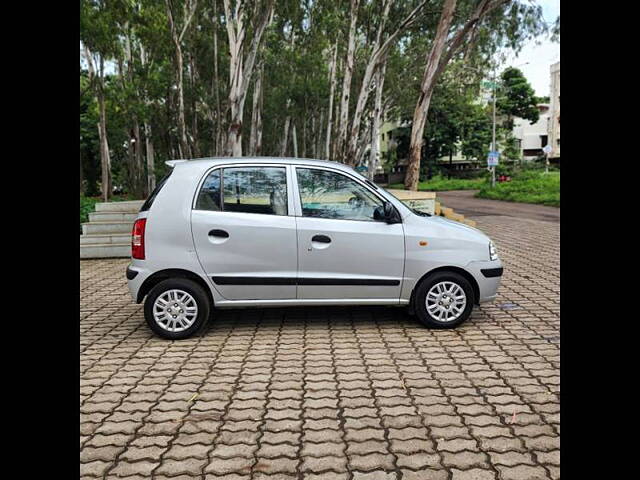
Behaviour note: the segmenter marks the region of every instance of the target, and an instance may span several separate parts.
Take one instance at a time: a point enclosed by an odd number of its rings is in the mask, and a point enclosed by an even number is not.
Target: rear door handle
[[[226,231],[218,229],[214,229],[210,231],[209,231],[208,235],[211,236],[223,238],[227,238],[229,237],[229,233]]]
[[[331,243],[331,238],[325,235],[316,235],[312,237],[312,241],[314,242],[325,243]]]

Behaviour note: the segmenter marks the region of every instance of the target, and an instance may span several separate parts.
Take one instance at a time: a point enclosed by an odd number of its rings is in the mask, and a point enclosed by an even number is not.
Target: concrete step
[[[100,234],[80,235],[80,245],[99,244],[131,244],[131,235],[118,233],[119,234]]]
[[[138,213],[140,209],[144,202],[143,200],[137,200],[133,201],[113,202],[101,202],[95,204],[95,212],[117,212],[134,213]]]
[[[137,212],[133,213],[127,212],[119,212],[101,211],[99,212],[92,212],[88,214],[90,222],[108,222],[117,221],[122,222],[129,221],[132,223],[134,222],[137,216]]]
[[[80,245],[80,258],[125,258],[131,256],[131,246],[128,244],[94,244]]]
[[[130,234],[132,230],[132,226],[133,222],[114,222],[98,222],[82,223],[82,231],[83,235],[104,234],[123,234],[127,233]]]

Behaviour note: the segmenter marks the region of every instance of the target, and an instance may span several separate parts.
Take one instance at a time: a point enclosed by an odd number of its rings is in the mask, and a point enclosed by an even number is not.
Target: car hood
[[[465,224],[439,216],[434,215],[430,217],[424,217],[425,221],[432,222],[445,228],[450,229],[462,235],[472,237],[476,240],[481,241],[490,241],[489,237],[480,230]]]

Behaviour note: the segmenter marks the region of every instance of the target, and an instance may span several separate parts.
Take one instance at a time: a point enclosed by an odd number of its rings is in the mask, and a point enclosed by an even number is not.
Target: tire
[[[414,309],[419,320],[427,327],[438,329],[447,329],[454,328],[463,323],[470,316],[475,300],[472,286],[466,278],[456,272],[448,271],[439,271],[427,277],[416,287],[414,299]],[[431,292],[429,303],[429,308],[427,308],[427,295]],[[460,300],[464,294],[464,303]],[[439,299],[443,301],[441,305]]]
[[[144,305],[144,315],[149,328],[157,335],[165,339],[175,340],[188,338],[197,333],[205,326],[209,318],[211,307],[210,299],[202,287],[193,281],[185,278],[172,278],[160,282],[152,289],[146,297]],[[173,306],[169,302],[174,302]],[[157,302],[160,297],[161,301]]]

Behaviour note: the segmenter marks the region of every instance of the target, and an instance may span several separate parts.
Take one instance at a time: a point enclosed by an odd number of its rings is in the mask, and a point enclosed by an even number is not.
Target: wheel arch
[[[480,291],[478,283],[473,275],[463,268],[455,266],[443,266],[431,270],[423,275],[416,283],[411,293],[410,302],[410,308],[414,310],[415,293],[419,285],[430,276],[436,273],[445,271],[458,273],[468,280],[472,287],[474,296],[474,305],[479,305]]]
[[[208,296],[212,307],[214,306],[214,301],[210,286],[207,283],[201,276],[191,271],[183,269],[166,269],[154,273],[144,280],[137,293],[136,303],[141,303],[144,298],[155,285],[164,280],[172,278],[184,278],[192,280],[202,287]]]

